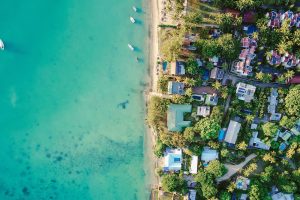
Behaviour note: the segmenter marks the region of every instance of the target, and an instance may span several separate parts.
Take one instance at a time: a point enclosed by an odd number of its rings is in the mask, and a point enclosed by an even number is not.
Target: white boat
[[[134,51],[134,47],[130,44],[128,44],[128,47],[133,51]]]
[[[132,17],[130,17],[130,21],[133,23],[135,23],[135,19]]]
[[[137,8],[134,6],[131,8],[136,12],[137,12]]]
[[[0,38],[0,49],[3,50],[4,50],[4,44],[2,40]]]

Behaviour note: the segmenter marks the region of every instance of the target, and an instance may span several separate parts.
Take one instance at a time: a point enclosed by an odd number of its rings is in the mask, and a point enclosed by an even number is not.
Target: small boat
[[[131,8],[136,12],[137,12],[137,8],[134,6]]]
[[[134,51],[134,47],[130,44],[128,44],[128,47],[133,51]]]
[[[0,38],[0,49],[3,50],[4,50],[4,44],[2,40]]]
[[[130,21],[133,23],[135,23],[135,19],[132,17],[130,17]]]
[[[137,56],[136,58],[136,62],[139,62],[139,58]]]

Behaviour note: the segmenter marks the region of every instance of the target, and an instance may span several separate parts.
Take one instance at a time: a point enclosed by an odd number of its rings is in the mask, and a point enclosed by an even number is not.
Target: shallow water
[[[137,1],[103,0],[91,0],[87,1],[75,0],[54,1],[50,0],[33,0],[29,1],[9,0],[2,3],[0,17],[0,36],[6,44],[6,50],[0,53],[0,191],[0,199],[65,199],[146,199],[148,194],[146,187],[146,173],[144,169],[143,140],[145,132],[144,121],[144,105],[142,92],[144,91],[147,58],[145,48],[147,31],[145,21],[146,2]],[[139,13],[134,13],[131,7],[134,3],[145,11]],[[130,42],[138,48],[138,52],[131,52],[126,45]],[[139,24],[131,24],[129,18],[130,14],[138,19]],[[135,61],[136,55],[144,59],[141,64]]]

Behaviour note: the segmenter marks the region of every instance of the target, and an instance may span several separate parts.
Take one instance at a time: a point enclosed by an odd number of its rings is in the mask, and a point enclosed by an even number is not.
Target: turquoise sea
[[[143,96],[147,71],[147,25],[146,21],[147,11],[146,1],[138,0],[60,0],[32,0],[28,1],[12,0],[5,0],[1,2],[0,23],[0,37],[5,42],[6,50],[0,53],[0,200],[19,199],[42,200],[47,199],[70,200],[117,200],[148,199],[146,162],[144,158],[145,112]],[[137,52],[131,52],[127,46],[129,42],[138,47]],[[138,19],[137,24],[130,24],[130,15]],[[142,9],[136,14],[132,9],[133,4]],[[139,63],[135,61],[136,56],[145,59]]]

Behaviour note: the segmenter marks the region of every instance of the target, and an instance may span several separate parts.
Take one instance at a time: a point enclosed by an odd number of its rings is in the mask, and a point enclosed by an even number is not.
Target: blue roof
[[[202,76],[202,79],[205,81],[209,79],[209,70],[205,69],[204,68],[204,72]]]
[[[257,27],[254,25],[250,25],[249,27],[248,25],[248,30],[245,31],[247,35],[250,35],[257,31]]]
[[[225,136],[225,131],[221,129],[219,132],[218,140],[220,141],[220,142],[224,140]]]

